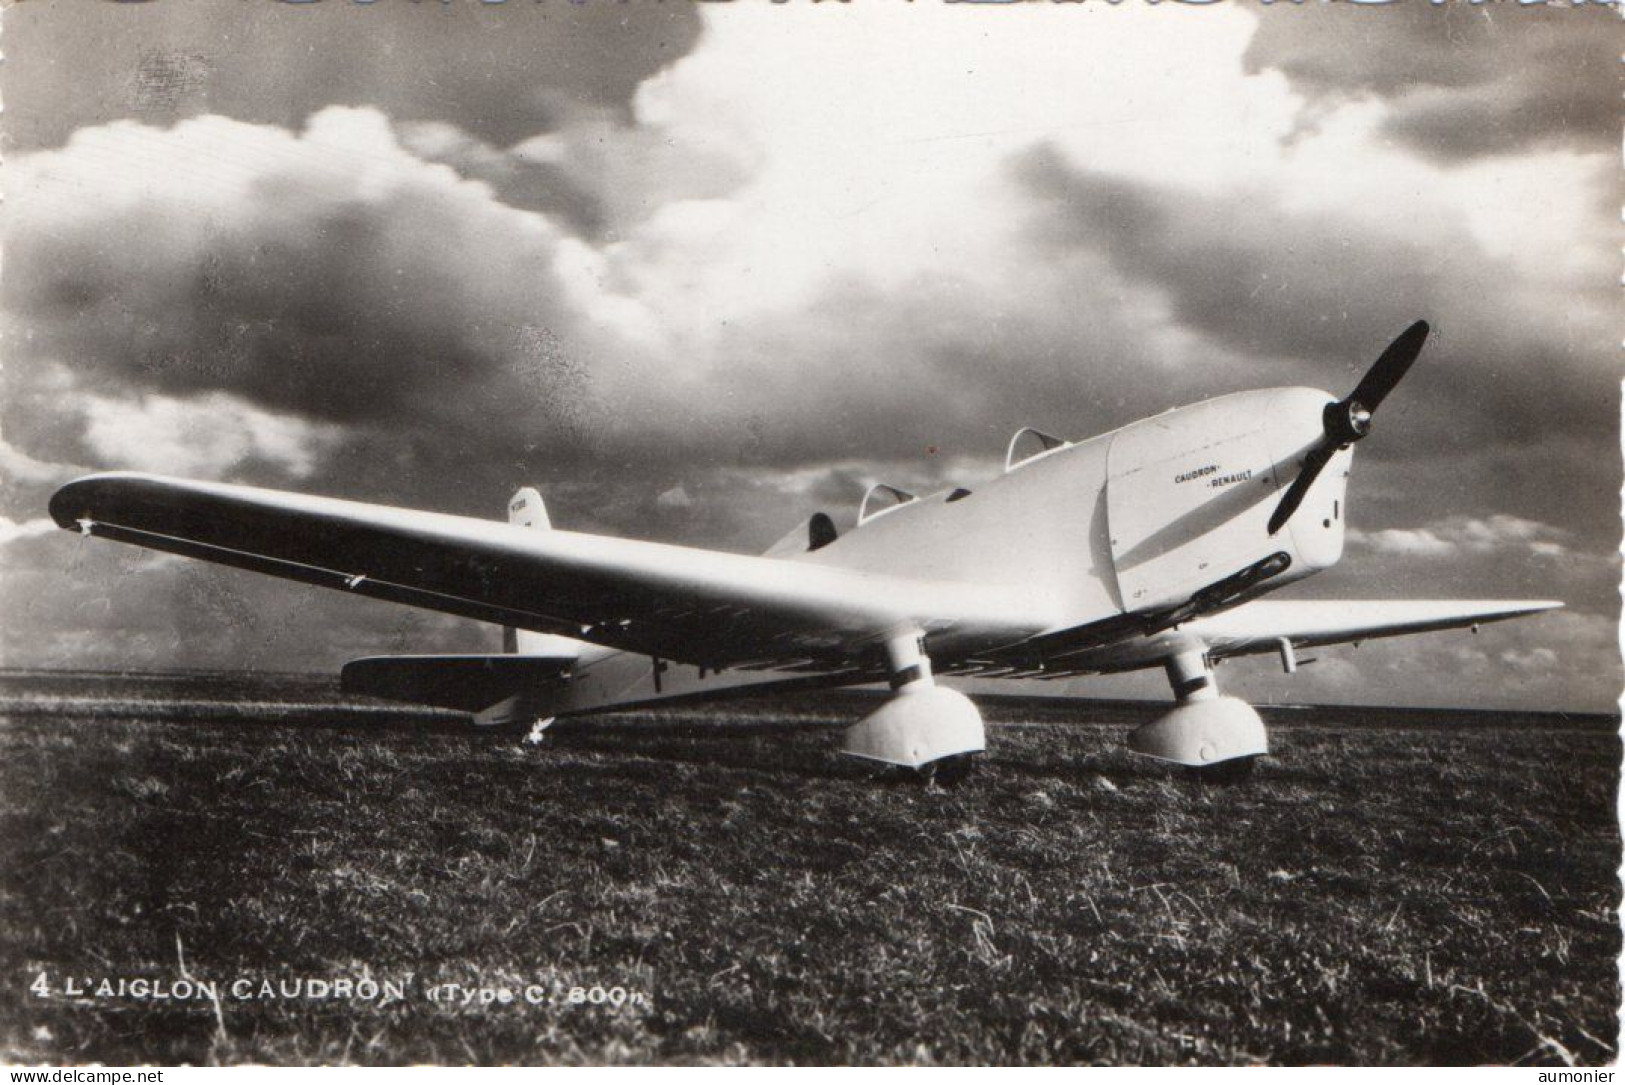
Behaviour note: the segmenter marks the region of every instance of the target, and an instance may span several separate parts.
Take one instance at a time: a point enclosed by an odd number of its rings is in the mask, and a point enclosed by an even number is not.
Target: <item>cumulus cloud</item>
[[[598,234],[603,228],[605,215],[598,192],[579,183],[557,162],[518,155],[484,142],[450,123],[438,121],[421,121],[398,124],[395,129],[403,147],[425,161],[447,164],[462,176],[487,182],[499,199],[510,206],[539,211],[582,234]]]
[[[131,469],[214,479],[242,471],[256,460],[295,480],[309,477],[319,459],[339,441],[336,426],[315,424],[300,417],[257,410],[223,393],[212,393],[184,400],[158,395],[145,395],[130,401],[89,394],[81,401],[85,417],[84,440],[98,461]]]
[[[1480,287],[1527,277],[1485,259],[1486,229],[1446,193],[1410,206],[1384,237],[1337,196],[1310,210],[1263,186],[1269,157],[1289,175],[1327,176],[1274,146],[1294,107],[1278,80],[1239,74],[1252,20],[1237,13],[1202,22],[1139,11],[1107,23],[1070,12],[975,26],[943,12],[896,11],[859,20],[765,9],[720,16],[700,49],[642,83],[628,124],[592,107],[504,150],[446,120],[393,122],[375,109],[326,109],[300,134],[206,116],[165,131],[125,123],[83,131],[61,153],[23,158],[17,171],[10,306],[24,317],[28,356],[134,396],[227,394],[265,411],[347,426],[347,486],[384,461],[424,478],[490,470],[559,473],[648,458],[693,464],[822,462],[854,448],[886,458],[934,447],[974,455],[1028,421],[1074,436],[1238,384],[1354,373],[1420,303],[1441,309],[1460,358],[1529,353],[1464,419],[1417,430],[1425,439],[1466,441],[1490,423],[1502,438],[1547,432],[1528,411],[1530,374],[1573,363],[1553,352],[1591,312],[1572,307],[1566,337],[1540,334],[1554,320]],[[1151,129],[1110,101],[1078,108],[1088,83],[1108,75],[1125,80],[1169,55],[1186,59],[1214,92],[1193,108],[1177,85],[1144,87],[1163,122]],[[26,444],[59,458],[91,458],[83,439],[37,423]],[[1541,410],[1590,421],[1600,398],[1563,381]],[[876,93],[903,42],[939,45],[911,60],[915,79]],[[1470,279],[1438,274],[1441,250],[1481,269]],[[1221,100],[1244,102],[1255,124],[1221,124]],[[1385,285],[1351,303],[1349,287],[1376,274]],[[21,435],[42,412],[15,409],[7,423]],[[1237,177],[1227,189],[1177,160]],[[1424,213],[1441,224],[1420,238],[1405,232]],[[511,194],[523,174],[550,197]],[[854,78],[827,86],[824,70],[845,70]],[[102,246],[115,221],[126,245]],[[829,121],[863,114],[861,128]]]
[[[41,517],[25,521],[20,523],[7,517],[0,516],[0,548],[17,540],[36,537],[58,529],[55,524],[49,517]]]
[[[668,509],[685,509],[693,506],[694,502],[683,485],[680,484],[662,492],[656,498],[657,507]]]
[[[1347,534],[1348,544],[1378,553],[1435,558],[1459,557],[1464,554],[1483,555],[1511,551],[1554,560],[1568,556],[1569,532],[1543,523],[1499,513],[1483,518],[1460,516],[1448,518],[1420,528],[1391,528],[1368,532],[1350,528]]]
[[[721,314],[762,303],[755,293],[707,287],[681,305],[696,246],[729,263],[731,248],[759,240],[714,223],[703,239],[674,233],[669,215],[634,242],[597,247],[560,229],[549,216],[504,205],[488,186],[411,155],[373,110],[326,110],[300,135],[206,116],[164,132],[126,123],[80,133],[67,148],[22,159],[14,175],[13,268],[4,285],[22,345],[4,424],[35,453],[59,461],[127,465],[130,451],[160,457],[162,440],[143,451],[119,437],[113,407],[79,408],[84,426],[61,425],[77,398],[132,407],[123,428],[220,414],[229,402],[260,413],[243,418],[307,419],[313,427],[345,427],[343,469],[354,487],[369,465],[414,468],[424,484],[443,478],[445,493],[469,492],[456,473],[510,473],[515,461],[562,469],[626,460],[796,462],[867,444],[871,453],[972,446],[1022,422],[1033,401],[1091,409],[1087,375],[1064,364],[1072,338],[1043,318],[1045,299],[965,275],[903,282],[896,293],[874,290],[833,273],[799,284],[799,297],[746,320]],[[1107,365],[1124,363],[1131,335],[1106,310],[1075,318]],[[260,455],[293,479],[313,476],[307,459]],[[1034,384],[1014,384],[988,363],[996,356],[1033,372]],[[182,443],[223,429],[197,423]],[[199,450],[195,462],[216,463],[224,450]],[[94,205],[74,198],[87,189],[100,192]],[[877,380],[876,359],[884,357],[889,379]],[[192,463],[170,446],[169,463]]]
[[[1537,647],[1529,650],[1507,649],[1500,652],[1497,658],[1503,663],[1518,670],[1547,672],[1555,668],[1559,661],[1558,652],[1548,647]]]
[[[72,466],[40,460],[21,451],[0,436],[0,493],[21,486],[37,486],[43,484],[58,484],[66,480],[73,470]]]
[[[72,392],[139,405],[132,419],[167,408],[170,422],[191,411],[197,441],[218,440],[224,427],[197,420],[236,412],[247,442],[300,478],[311,473],[307,453],[293,451],[295,421],[305,442],[322,426],[519,435],[554,437],[592,407],[581,358],[597,348],[593,304],[579,297],[560,268],[562,235],[547,218],[500,205],[487,187],[402,152],[385,121],[371,110],[328,110],[300,136],[213,117],[186,122],[167,132],[125,124],[82,132],[67,149],[25,158],[10,175],[19,211],[7,235],[13,259],[5,283],[8,307],[20,316],[23,372],[13,371],[6,433],[41,455],[88,463],[120,447],[112,408],[83,412],[96,431],[60,428],[41,404],[54,399],[72,409]],[[77,202],[87,189],[99,193],[95,202]]]
[[[1312,126],[1351,100],[1378,98],[1388,107],[1381,129],[1421,155],[1449,162],[1522,152],[1534,148],[1569,147],[1604,153],[1618,145],[1621,80],[1617,52],[1611,41],[1618,17],[1605,6],[1555,7],[1505,3],[1437,6],[1405,3],[1379,12],[1359,3],[1325,3],[1303,12],[1289,4],[1259,9],[1259,27],[1244,58],[1250,71],[1279,70],[1305,95],[1305,124]]]
[[[1363,543],[1378,552],[1413,556],[1434,557],[1447,557],[1457,552],[1457,547],[1433,532],[1423,529],[1385,529],[1365,535],[1351,530],[1349,541],[1355,544]]]

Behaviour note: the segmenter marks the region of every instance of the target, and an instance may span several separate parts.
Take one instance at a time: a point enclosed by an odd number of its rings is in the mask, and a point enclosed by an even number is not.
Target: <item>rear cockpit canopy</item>
[[[818,550],[837,540],[839,533],[833,520],[827,513],[818,512],[797,526],[765,552],[763,556],[783,558]]]
[[[877,517],[918,500],[916,495],[884,483],[876,483],[869,488],[862,501],[857,522],[859,526]]]
[[[831,517],[822,511],[813,515],[808,522],[808,552],[815,551],[835,541],[838,537],[838,531]]]
[[[1030,427],[1025,427],[1017,432],[1012,438],[1007,448],[1005,468],[1006,473],[1050,453],[1071,446],[1070,442]]]

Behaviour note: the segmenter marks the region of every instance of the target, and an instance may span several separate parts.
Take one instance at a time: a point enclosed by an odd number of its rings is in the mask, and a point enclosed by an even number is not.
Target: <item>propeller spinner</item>
[[[1295,513],[1320,473],[1338,450],[1364,438],[1368,434],[1375,411],[1403,377],[1419,355],[1430,329],[1426,320],[1418,320],[1391,343],[1348,396],[1325,407],[1322,417],[1323,434],[1319,442],[1305,455],[1301,471],[1289,486],[1268,521],[1268,534],[1275,535]]]

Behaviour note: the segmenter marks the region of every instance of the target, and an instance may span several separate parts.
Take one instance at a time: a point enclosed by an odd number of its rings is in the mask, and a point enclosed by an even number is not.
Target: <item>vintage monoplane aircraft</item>
[[[1213,664],[1226,657],[1276,651],[1289,672],[1301,647],[1464,626],[1552,609],[1560,603],[1528,601],[1279,601],[1260,596],[1336,564],[1342,553],[1352,445],[1366,436],[1375,412],[1419,354],[1429,328],[1420,320],[1393,342],[1346,398],[1300,387],[1224,394],[1075,444],[1027,428],[1012,438],[1001,478],[920,498],[881,484],[864,496],[855,528],[840,534],[829,516],[817,513],[761,557],[551,529],[540,494],[526,487],[513,496],[505,523],[261,489],[125,473],[93,474],[62,487],[49,504],[58,525],[100,537],[506,626],[502,655],[373,657],[346,664],[342,682],[348,691],[472,712],[479,723],[506,724],[726,691],[889,684],[892,696],[845,732],[845,753],[915,769],[958,763],[986,746],[976,705],[935,675],[1051,679],[1164,666],[1177,706],[1128,738],[1134,751],[1192,767],[1246,764],[1268,750],[1264,725],[1251,705],[1218,693]]]

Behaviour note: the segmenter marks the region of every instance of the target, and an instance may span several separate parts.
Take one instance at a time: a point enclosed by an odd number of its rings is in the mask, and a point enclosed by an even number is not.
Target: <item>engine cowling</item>
[[[1176,410],[1124,428],[1112,436],[1108,454],[1107,512],[1112,560],[1124,609],[1147,612],[1176,606],[1240,573],[1270,565],[1268,579],[1273,588],[1334,564],[1341,556],[1343,533],[1342,501],[1350,453],[1336,451],[1290,531],[1272,534],[1267,526],[1278,501],[1278,470],[1295,469],[1305,450],[1319,440],[1322,410],[1332,397],[1316,390],[1288,388],[1234,394]]]

